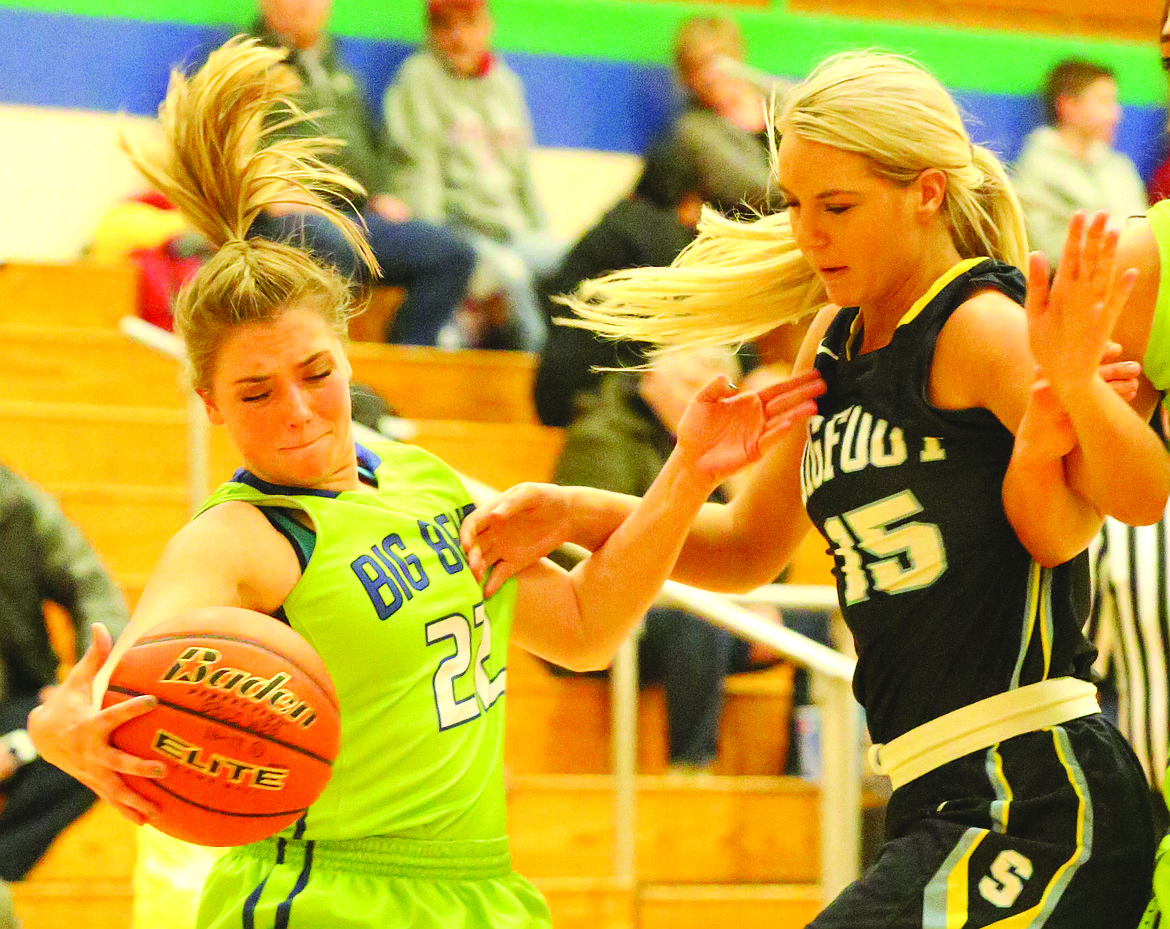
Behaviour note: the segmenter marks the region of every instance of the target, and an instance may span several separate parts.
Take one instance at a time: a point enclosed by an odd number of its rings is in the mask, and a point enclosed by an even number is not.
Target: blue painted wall
[[[199,60],[233,31],[231,27],[97,17],[0,6],[0,103],[153,115],[162,98],[171,66]],[[512,51],[505,57],[526,85],[539,145],[638,153],[666,125],[679,102],[670,72],[664,65]],[[967,114],[973,137],[1009,160],[1015,156],[1026,133],[1041,121],[1039,102],[1034,96],[960,91],[955,94]],[[383,89],[412,47],[404,42],[340,36],[341,54],[361,76],[376,106]],[[1116,145],[1133,158],[1146,177],[1160,159],[1165,112],[1159,106],[1128,105]]]

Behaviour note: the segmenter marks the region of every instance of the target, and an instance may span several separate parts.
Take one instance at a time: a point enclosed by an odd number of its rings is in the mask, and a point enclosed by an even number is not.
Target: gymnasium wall
[[[679,100],[668,65],[676,25],[692,13],[731,13],[742,23],[751,64],[778,75],[797,78],[827,53],[850,48],[877,48],[910,54],[931,69],[956,95],[968,115],[972,136],[1010,159],[1041,115],[1035,92],[1050,64],[1072,53],[1109,63],[1116,69],[1125,112],[1118,143],[1147,175],[1160,157],[1166,86],[1154,41],[1141,43],[820,17],[788,12],[782,3],[750,8],[647,0],[493,0],[497,46],[526,84],[540,148],[537,174],[558,230],[571,236],[585,227],[628,187],[637,170],[637,153],[666,125]],[[57,260],[75,257],[104,208],[140,185],[116,147],[118,125],[148,119],[161,100],[172,64],[198,61],[206,51],[251,21],[255,8],[251,0],[0,0],[0,175],[3,181],[0,259]],[[422,37],[422,0],[334,0],[332,30],[375,101],[403,58]]]

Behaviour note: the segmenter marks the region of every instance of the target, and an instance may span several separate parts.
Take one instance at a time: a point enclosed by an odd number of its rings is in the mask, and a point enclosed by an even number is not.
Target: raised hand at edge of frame
[[[93,696],[94,678],[110,654],[113,644],[105,625],[94,623],[92,645],[70,671],[66,678],[28,717],[28,731],[41,757],[70,774],[137,824],[149,821],[157,812],[155,805],[130,787],[122,774],[154,778],[165,777],[166,767],[160,762],[138,757],[115,748],[110,741],[113,731],[121,725],[150,711],[158,702],[153,695],[138,696],[104,709],[95,707]]]
[[[1042,252],[1032,252],[1029,256],[1027,296],[1025,301],[1030,349],[1051,387],[1063,401],[1085,386],[1098,371],[1112,332],[1137,278],[1137,269],[1129,268],[1118,275],[1116,267],[1116,254],[1119,232],[1115,229],[1108,229],[1108,211],[1098,211],[1089,222],[1083,210],[1073,216],[1054,280],[1049,286],[1047,261]]]

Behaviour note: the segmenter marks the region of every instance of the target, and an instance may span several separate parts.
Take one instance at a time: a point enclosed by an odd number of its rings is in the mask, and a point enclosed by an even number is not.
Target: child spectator
[[[1044,93],[1047,124],[1030,132],[1014,170],[1014,182],[1025,216],[1030,242],[1046,254],[1051,269],[1056,266],[1071,218],[1076,210],[1109,210],[1114,223],[1124,224],[1129,217],[1145,214],[1147,203],[1145,188],[1131,159],[1111,147],[1121,115],[1114,72],[1109,67],[1080,59],[1067,59],[1054,66],[1047,78]]]
[[[406,295],[385,335],[388,342],[434,346],[440,330],[463,300],[476,261],[467,245],[424,217],[412,217],[403,202],[390,195],[391,162],[382,131],[354,74],[339,58],[325,29],[331,0],[259,0],[260,16],[251,31],[268,45],[288,48],[290,62],[301,82],[298,105],[315,116],[313,124],[287,128],[289,133],[313,132],[339,139],[344,143],[332,156],[336,165],[358,181],[370,195],[352,202],[365,226],[366,237],[379,263],[381,283],[405,288]],[[302,242],[351,277],[365,274],[364,266],[325,216],[286,205],[273,205],[253,224],[252,233],[266,238]]]
[[[677,74],[687,96],[686,107],[674,124],[673,137],[692,158],[698,171],[704,199],[726,214],[774,206],[765,119],[765,101],[760,92],[723,65],[727,62],[743,62],[744,50],[742,36],[735,20],[724,16],[694,16],[683,22],[676,36],[674,54]]]
[[[406,59],[384,98],[385,122],[394,148],[401,161],[399,189],[417,216],[449,227],[465,237],[507,297],[514,347],[537,352],[545,342],[547,325],[535,295],[534,279],[556,267],[566,247],[552,235],[536,192],[529,159],[534,135],[520,79],[489,47],[493,24],[484,0],[429,0],[426,9],[428,45]]]
[[[645,156],[643,170],[632,192],[616,204],[571,248],[558,270],[538,285],[543,309],[550,318],[573,315],[554,301],[558,295],[573,293],[581,282],[625,268],[666,265],[693,239],[701,207],[698,179],[692,159],[677,145],[667,139],[652,146]],[[604,369],[642,361],[637,345],[604,340],[585,329],[553,324],[539,360],[534,387],[535,406],[541,422],[548,426],[566,427],[584,393],[594,393]]]

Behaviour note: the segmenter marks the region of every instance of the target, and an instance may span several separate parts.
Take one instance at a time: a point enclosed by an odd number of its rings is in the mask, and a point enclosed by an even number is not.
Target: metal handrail
[[[784,607],[835,611],[838,606],[835,588],[819,585],[773,585],[732,597],[667,580],[660,593],[659,603],[679,606],[746,639],[762,643],[812,673],[812,693],[822,711],[820,788],[821,890],[826,903],[857,877],[860,869],[860,738],[858,710],[850,689],[855,662],[851,658],[754,613],[740,604],[765,602]],[[636,811],[637,703],[638,681],[636,636],[631,636],[616,655],[611,670],[615,799],[614,877],[626,887],[636,884]],[[202,401],[189,389],[188,418],[190,457],[188,496],[193,510],[207,495],[208,428]],[[183,360],[182,343],[176,336],[137,317],[123,317],[118,326],[129,338],[172,358]],[[463,474],[458,475],[474,498],[482,500],[497,495],[499,491]],[[353,424],[358,438],[383,435],[358,423]],[[563,546],[567,553],[579,558],[589,554],[577,546]]]
[[[210,451],[209,446],[209,425],[201,400],[191,388],[187,387],[185,393],[187,414],[188,452],[187,503],[188,512],[194,514],[209,492]],[[184,357],[181,340],[172,333],[135,316],[122,316],[118,324],[119,330],[133,340],[181,363]]]

